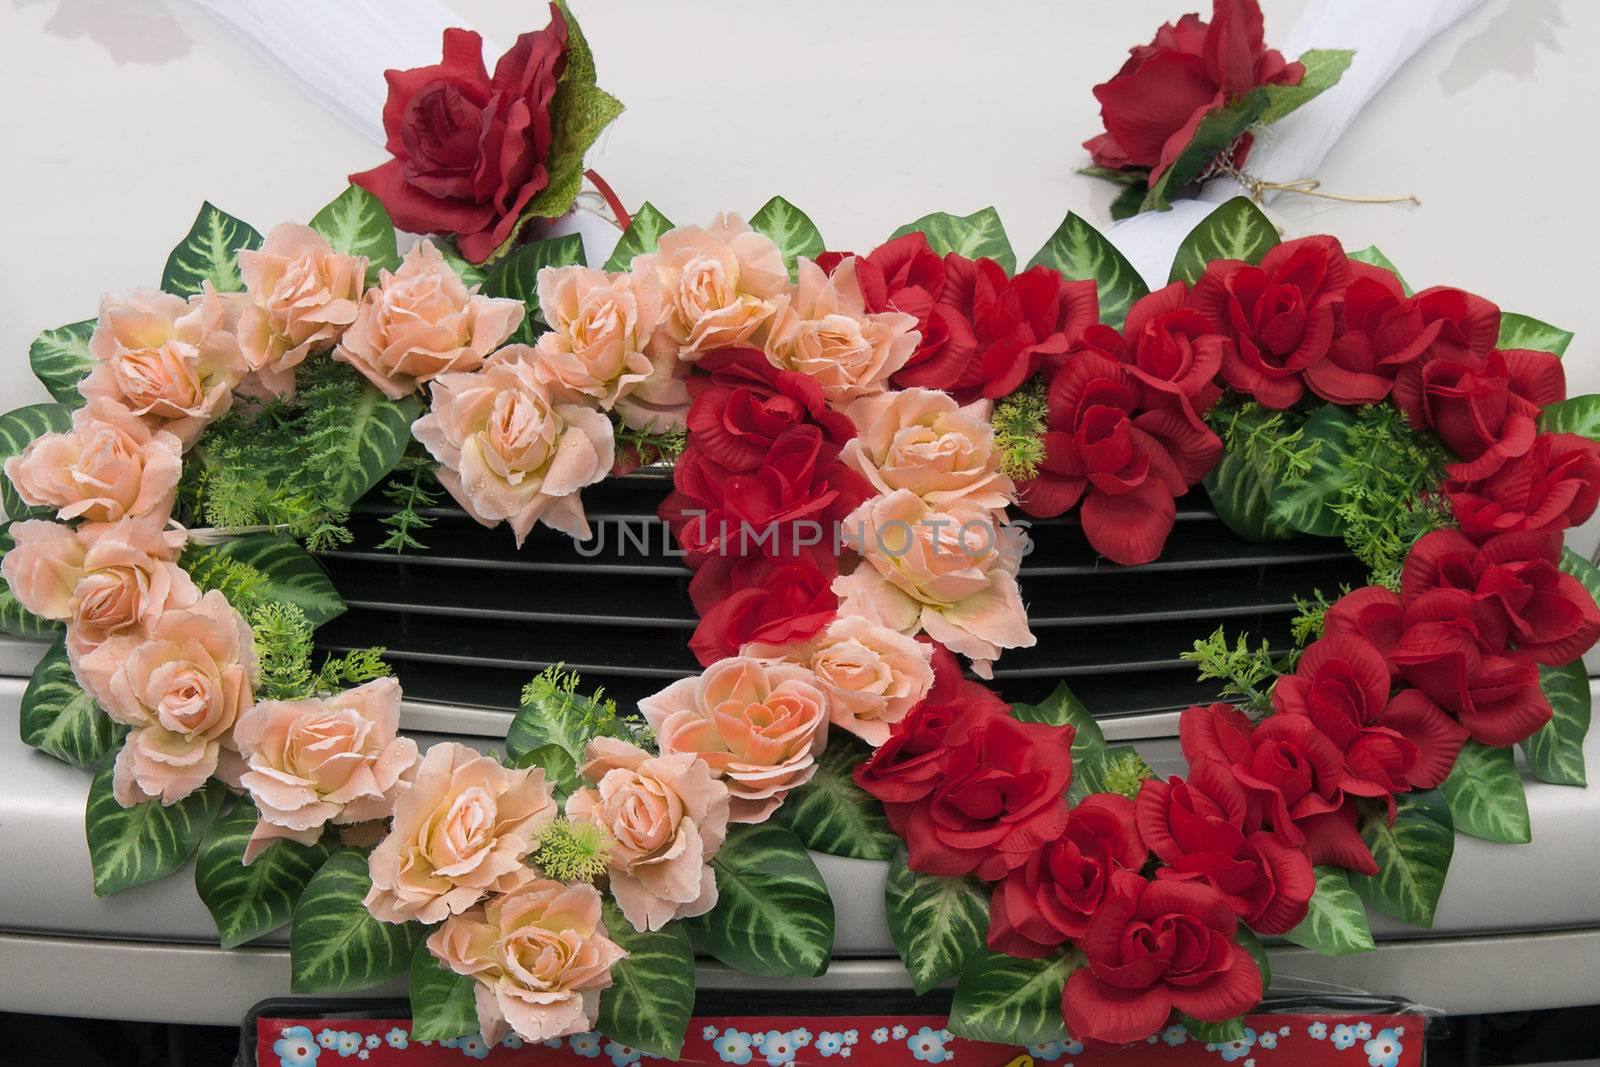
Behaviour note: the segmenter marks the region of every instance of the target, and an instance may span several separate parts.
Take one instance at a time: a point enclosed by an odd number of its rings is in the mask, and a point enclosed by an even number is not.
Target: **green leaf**
[[[1137,781],[1154,776],[1153,771],[1133,746],[1120,745],[1098,749],[1088,753],[1081,758],[1074,754],[1073,779],[1068,790],[1069,800],[1075,805],[1092,793],[1117,793],[1131,796]]]
[[[1198,181],[1217,158],[1229,150],[1236,140],[1255,124],[1268,106],[1268,98],[1264,88],[1258,87],[1211,111],[1201,119],[1189,144],[1150,186],[1141,206],[1144,211],[1167,210],[1176,194]]]
[[[1312,49],[1302,54],[1298,60],[1305,68],[1304,76],[1297,86],[1271,85],[1264,87],[1269,104],[1258,120],[1261,125],[1268,125],[1281,119],[1337,83],[1352,61],[1354,50]]]
[[[1233,259],[1255,264],[1280,241],[1274,225],[1249,198],[1241,196],[1229,200],[1213,211],[1188,234],[1178,248],[1170,277],[1193,284],[1201,277],[1208,262],[1220,259]]]
[[[1256,964],[1259,972],[1264,993],[1269,990],[1272,980],[1271,964],[1265,949],[1256,933],[1241,922],[1236,928],[1234,941],[1247,950]]]
[[[673,922],[656,932],[638,932],[609,898],[605,906],[606,935],[629,954],[611,970],[612,985],[601,993],[597,1027],[602,1034],[620,1043],[653,1056],[678,1059],[695,1001],[694,960],[690,940],[682,923]]]
[[[11,457],[22,453],[30,443],[46,433],[64,432],[70,428],[72,416],[72,406],[62,403],[43,403],[21,407],[0,415],[0,464]],[[11,520],[54,514],[54,509],[47,506],[33,507],[23,501],[7,477],[0,475],[0,505]]]
[[[287,840],[276,841],[259,854],[249,866],[243,865],[245,851],[259,818],[258,810],[248,797],[240,797],[233,807],[212,824],[200,842],[195,865],[196,892],[212,914],[222,947],[229,950],[289,923],[297,900],[334,849],[320,842],[309,846]]]
[[[61,633],[64,628],[62,623],[42,618],[30,612],[21,605],[4,580],[0,576],[0,634],[29,638],[51,638]],[[0,558],[10,551],[15,543],[7,524],[0,526]]]
[[[470,262],[463,257],[452,239],[436,236],[432,240],[444,260],[458,275],[466,285],[475,289],[481,288],[487,273],[483,265]]]
[[[752,229],[770,238],[778,248],[792,277],[795,273],[797,258],[804,257],[813,260],[825,250],[824,240],[811,219],[784,198],[774,196],[748,220]]]
[[[335,199],[318,211],[310,221],[310,227],[325,237],[336,251],[353,256],[364,256],[368,261],[366,284],[375,284],[380,269],[395,270],[401,261],[397,251],[395,228],[387,211],[379,199],[367,190],[351,184]]]
[[[607,272],[622,272],[630,269],[632,261],[636,256],[655,251],[660,237],[674,227],[670,220],[648,202],[644,202],[632,216],[630,224],[619,240],[611,256],[603,266]]]
[[[1063,988],[1068,977],[1082,962],[1081,954],[1075,950],[1042,959],[1019,959],[986,950],[974,956],[959,978],[949,1016],[949,1031],[970,1040],[1012,1045],[1035,1045],[1065,1039],[1067,1034],[1061,1011]]]
[[[1035,705],[1011,703],[1012,717],[1022,722],[1043,723],[1054,725],[1072,725],[1076,731],[1072,746],[1072,754],[1075,762],[1105,749],[1106,743],[1102,729],[1087,707],[1070,689],[1065,682],[1061,682],[1043,701]]]
[[[576,233],[519,246],[497,263],[484,280],[482,291],[485,295],[520,300],[527,311],[523,321],[509,339],[509,343],[532,343],[542,331],[537,284],[537,276],[543,268],[585,264],[585,254],[580,235]]]
[[[563,800],[582,785],[577,762],[564,748],[555,744],[544,744],[536,747],[509,761],[509,766],[519,769],[537,767],[544,770],[546,780],[558,800]]]
[[[886,913],[892,938],[919,996],[960,974],[969,960],[983,952],[988,921],[988,896],[983,887],[971,878],[949,878],[915,872],[909,868],[903,847],[892,859],[885,894]]]
[[[1127,186],[1143,186],[1148,184],[1149,168],[1130,167],[1118,168],[1091,165],[1078,168],[1076,172],[1083,175],[1102,179],[1118,185]]]
[[[1356,251],[1347,253],[1348,258],[1387,270],[1395,276],[1405,294],[1409,296],[1413,291],[1402,276],[1395,265],[1377,246],[1373,245]]]
[[[1248,540],[1260,542],[1290,539],[1295,535],[1293,530],[1271,519],[1270,504],[1274,481],[1270,474],[1243,451],[1225,452],[1217,465],[1202,481],[1218,517],[1233,531]]]
[[[94,766],[117,746],[123,733],[122,729],[104,713],[76,681],[65,649],[64,638],[58,638],[37,665],[22,697],[20,715],[20,732],[23,742],[61,761],[86,769]]]
[[[554,746],[565,752],[576,767],[585,763],[584,752],[586,744],[596,734],[595,723],[602,715],[593,697],[560,685],[541,687],[533,685],[524,689],[519,707],[507,729],[506,751],[509,758],[520,761],[530,753],[544,746]]]
[[[1558,569],[1577,578],[1594,599],[1600,603],[1600,569],[1570,548],[1564,546],[1558,564]]]
[[[1070,213],[1029,263],[1029,267],[1040,265],[1051,267],[1069,279],[1095,281],[1102,322],[1121,330],[1130,306],[1150,291],[1143,280],[1123,255],[1097,230],[1076,214]]]
[[[890,239],[914,232],[923,233],[932,249],[941,255],[956,253],[967,258],[989,258],[995,260],[1009,275],[1015,271],[1015,256],[998,214],[993,207],[986,207],[964,218],[941,212],[927,215],[894,231]]]
[[[89,353],[88,344],[97,323],[97,319],[89,319],[44,331],[38,335],[29,347],[29,360],[34,374],[55,400],[75,408],[83,404],[84,400],[77,388],[78,383],[91,372],[95,362]]]
[[[1591,687],[1582,659],[1558,668],[1540,666],[1541,686],[1553,712],[1552,719],[1533,735],[1520,743],[1531,773],[1540,781],[1561,785],[1586,786],[1583,744],[1591,722]]]
[[[1397,812],[1392,827],[1388,822],[1383,804],[1376,804],[1361,815],[1360,831],[1380,869],[1375,875],[1350,874],[1355,891],[1369,907],[1416,926],[1431,927],[1453,852],[1455,834],[1450,808],[1438,790],[1402,794],[1396,798]]]
[[[1242,1040],[1244,1036],[1244,1019],[1243,1015],[1219,1022],[1205,1022],[1183,1013],[1177,1013],[1190,1038],[1198,1042],[1209,1044],[1225,1044]]]
[[[314,629],[343,613],[347,608],[321,564],[290,536],[262,533],[223,541],[215,547],[218,553],[256,569],[269,580],[263,591],[263,599],[291,603],[300,608]]]
[[[1357,476],[1349,461],[1348,435],[1356,420],[1352,409],[1329,403],[1313,412],[1304,423],[1304,444],[1319,443],[1306,477],[1291,484],[1275,484],[1269,492],[1270,522],[1309,534],[1332,537],[1343,533],[1345,523],[1332,509],[1332,505],[1340,501],[1343,491]]]
[[[1349,872],[1344,868],[1319,864],[1315,869],[1316,887],[1306,918],[1284,936],[1287,940],[1324,955],[1337,956],[1370,951],[1375,947],[1362,903],[1351,886]]]
[[[262,245],[262,235],[246,223],[220,210],[208,202],[204,202],[187,235],[169,255],[162,276],[161,289],[184,297],[201,293],[203,282],[209,282],[218,292],[236,292],[244,289],[238,267],[237,254],[240,249],[254,249]]]
[[[1525,792],[1512,749],[1491,747],[1469,739],[1460,750],[1450,774],[1440,788],[1448,804],[1455,829],[1459,832],[1500,843],[1528,843],[1532,837]]]
[[[167,807],[152,799],[124,809],[113,795],[113,761],[107,759],[95,774],[87,798],[85,825],[96,896],[103,896],[166,877],[183,866],[220,810],[226,794],[225,786],[213,778],[203,788]]]
[[[1538,426],[1540,431],[1548,433],[1569,433],[1600,441],[1600,395],[1580,395],[1546,406],[1539,417]]]
[[[424,928],[416,923],[389,924],[373,918],[362,903],[371,886],[366,852],[347,847],[333,855],[312,878],[294,907],[291,934],[291,991],[295,993],[329,993],[354,991],[377,985],[408,970],[416,944],[424,935]]]
[[[1109,207],[1109,215],[1115,222],[1136,216],[1142,208],[1147,188],[1141,183],[1134,185],[1128,185],[1115,197]]]
[[[1523,349],[1547,352],[1562,357],[1573,338],[1573,333],[1525,315],[1502,312],[1501,325],[1496,347],[1503,349]]]
[[[889,827],[881,803],[853,781],[852,770],[872,752],[868,746],[844,731],[834,730],[809,782],[789,794],[773,817],[791,829],[809,850],[856,859],[885,860],[893,855],[901,840]]]
[[[353,504],[392,472],[403,456],[411,440],[410,426],[422,414],[423,402],[414,394],[397,401],[389,399],[370,383],[363,382],[357,387],[357,395],[351,409],[347,431],[329,461],[328,493],[346,504]]]
[[[834,931],[834,907],[818,870],[799,839],[788,828],[770,821],[762,824],[731,826],[727,839],[712,860],[719,896],[716,906],[706,914],[687,921],[695,949],[745,973],[767,977],[803,977],[824,974],[830,960]]]
[[[478,1031],[480,1027],[476,1009],[475,981],[472,977],[458,974],[441,963],[428,948],[425,938],[419,938],[410,962],[409,995],[412,1018],[411,1039],[415,1041],[437,1041],[464,1036]]]

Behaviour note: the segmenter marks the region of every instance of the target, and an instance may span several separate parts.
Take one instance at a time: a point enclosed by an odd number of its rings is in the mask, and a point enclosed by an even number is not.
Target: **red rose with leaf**
[[[1335,335],[1325,359],[1312,364],[1303,372],[1306,385],[1317,395],[1330,402],[1348,406],[1375,403],[1387,398],[1401,369],[1425,355],[1446,323],[1438,318],[1430,322],[1417,301],[1407,297],[1399,280],[1390,270],[1353,260],[1348,263],[1351,274]]]
[[[1112,347],[1140,387],[1139,406],[1146,410],[1171,409],[1197,419],[1213,407],[1222,392],[1215,379],[1220,369],[1227,341],[1203,314],[1188,304],[1188,286],[1179,280],[1142,297],[1131,306],[1125,320],[1122,345]],[[1109,327],[1099,326],[1085,339],[1105,344],[1105,333],[1116,335]]]
[[[1537,432],[1536,421],[1543,407],[1565,398],[1565,380],[1559,359],[1548,353],[1519,350],[1495,351],[1482,358],[1436,358],[1423,363],[1415,373],[1403,375],[1395,383],[1394,400],[1414,430],[1432,430],[1461,461],[1446,468],[1453,479],[1468,480],[1488,477],[1510,460],[1529,452]]]
[[[1489,476],[1472,480],[1454,479],[1445,482],[1444,493],[1463,532],[1479,541],[1504,533],[1527,531],[1557,531],[1583,524],[1594,512],[1600,497],[1600,444],[1575,434],[1539,434],[1526,454],[1507,461]]]
[[[856,435],[851,419],[831,408],[815,379],[803,374],[774,367],[758,349],[736,348],[718,350],[703,355],[696,365],[701,374],[692,375],[687,382],[692,399],[686,422],[695,450],[731,473],[757,469],[778,438],[797,425],[814,425],[821,431],[825,448],[835,458],[845,442]]]

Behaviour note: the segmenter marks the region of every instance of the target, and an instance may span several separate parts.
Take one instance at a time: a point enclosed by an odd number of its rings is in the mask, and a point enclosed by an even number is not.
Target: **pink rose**
[[[841,458],[872,484],[880,495],[907,488],[934,506],[962,498],[979,507],[1001,509],[1016,500],[1012,480],[999,470],[989,418],[990,403],[984,399],[962,407],[944,391],[914,388],[864,397],[851,404],[846,413],[858,429],[858,435],[846,443]]]
[[[238,252],[239,268],[247,296],[239,315],[238,338],[244,361],[265,392],[282,396],[294,392],[294,369],[312,352],[332,348],[355,319],[365,284],[367,258],[337,253],[323,236],[307,226],[286,223],[273,228],[259,249]]]
[[[826,743],[829,701],[809,669],[790,663],[770,663],[743,655],[717,661],[699,676],[680,680],[639,703],[640,711],[655,731],[662,753],[688,753],[704,760],[727,784],[731,797],[730,822],[761,823],[781,804],[788,791],[809,782]]]
[[[423,240],[406,254],[397,273],[381,272],[379,284],[366,292],[354,320],[337,346],[333,357],[350,364],[389,397],[398,400],[444,372],[473,371],[519,327],[526,312],[521,301],[477,295],[468,288],[431,243]]]
[[[108,639],[129,633],[152,634],[158,621],[171,611],[189,609],[199,602],[202,594],[185,571],[173,561],[182,546],[181,533],[168,533],[152,519],[125,519],[109,526],[85,527],[80,535],[88,545],[79,579],[74,586],[65,647],[74,662],[79,662]]]
[[[625,917],[638,930],[658,930],[674,919],[705,914],[718,900],[716,881],[709,862],[724,842],[729,818],[729,791],[703,760],[688,752],[655,756],[616,738],[598,737],[588,743],[581,773],[594,787],[579,788],[566,801],[566,816],[574,822],[597,825],[610,836],[609,887]]]
[[[42,520],[25,520],[13,524],[9,531],[14,540],[13,546],[0,561],[0,575],[23,608],[40,618],[64,622],[71,617],[73,592],[82,576],[86,550],[83,542],[73,529],[63,524]]]
[[[442,742],[433,746],[417,766],[412,784],[396,802],[389,832],[368,859],[372,886],[364,901],[369,912],[380,921],[435,923],[466,910],[489,893],[509,891],[526,871],[523,861],[533,848],[535,836],[557,813],[541,768],[510,769],[460,743]]]
[[[381,678],[327,698],[260,702],[243,713],[234,727],[234,739],[248,767],[240,780],[258,807],[261,816],[243,857],[247,865],[273,841],[283,837],[308,845],[316,843],[326,824],[345,825],[389,817],[418,755],[415,741],[397,736],[402,689],[394,678]]]
[[[29,505],[54,507],[61,520],[81,518],[91,523],[114,522],[125,517],[154,516],[165,522],[171,511],[182,463],[182,443],[167,430],[152,430],[138,416],[108,397],[98,397],[75,412],[68,432],[45,434],[31,443],[21,454],[7,459],[3,470],[20,497]]]
[[[652,279],[628,274],[614,275],[580,266],[541,269],[537,277],[541,315],[552,329],[539,337],[531,358],[541,379],[559,391],[591,398],[602,410],[612,410],[621,400],[651,381],[654,365],[646,349],[661,314],[661,296]],[[687,401],[686,388],[681,399]]]
[[[611,966],[628,954],[606,936],[600,892],[588,884],[567,885],[542,878],[524,868],[513,888],[445,921],[427,940],[429,951],[453,972],[474,978],[475,1006],[484,1043],[494,1047],[509,1027],[528,1042],[544,1041],[590,1030],[596,1023],[600,991],[611,985]]]
[[[658,356],[673,356],[690,363],[707,351],[750,345],[776,312],[790,284],[781,253],[769,238],[755,232],[736,214],[717,214],[709,228],[687,226],[674,229],[660,237],[656,252],[634,258],[631,269],[640,282],[661,292],[664,314],[651,344]]]
[[[794,295],[777,310],[769,326],[765,352],[773,366],[805,374],[817,382],[830,402],[837,404],[886,390],[889,378],[906,364],[921,341],[915,316],[895,311],[868,313],[857,276],[855,257],[848,257],[829,274],[812,261],[802,258],[798,265],[798,287]]]
[[[431,411],[413,424],[412,432],[440,464],[436,476],[457,502],[485,527],[509,520],[519,545],[538,521],[582,541],[591,535],[578,491],[607,477],[615,455],[612,426],[606,416],[590,407],[558,399],[539,377],[529,347],[515,344],[497,352],[479,372],[445,374],[433,382]]]

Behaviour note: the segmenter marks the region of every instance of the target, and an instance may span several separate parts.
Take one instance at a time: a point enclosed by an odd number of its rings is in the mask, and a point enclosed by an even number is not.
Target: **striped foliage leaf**
[[[1540,781],[1559,785],[1586,786],[1586,775],[1583,745],[1591,720],[1591,691],[1586,669],[1582,661],[1578,660],[1559,668],[1541,667],[1541,686],[1553,712],[1552,718],[1538,731],[1520,743],[1530,771]]]
[[[1224,452],[1220,461],[1204,479],[1203,483],[1215,512],[1230,529],[1249,540],[1260,542],[1284,540],[1295,535],[1293,530],[1271,518],[1271,496],[1276,480],[1245,452]]]
[[[262,245],[262,235],[248,224],[222,211],[208,202],[204,201],[186,237],[171,251],[164,267],[161,284],[162,290],[182,296],[189,296],[201,292],[203,283],[208,282],[219,292],[241,291],[243,286],[238,267],[237,253],[241,249],[254,249]]]
[[[1450,774],[1440,788],[1449,806],[1454,827],[1458,831],[1487,840],[1504,843],[1528,843],[1532,836],[1525,791],[1512,748],[1495,748],[1469,739],[1461,749]]]
[[[932,249],[941,255],[955,253],[967,258],[992,258],[1009,274],[1014,273],[1016,262],[1015,255],[996,209],[987,207],[964,217],[942,212],[929,214],[895,230],[890,239],[914,232],[923,233]]]
[[[1293,86],[1271,85],[1264,87],[1269,105],[1259,118],[1260,124],[1267,125],[1275,122],[1289,114],[1335,84],[1349,67],[1354,55],[1354,50],[1314,49],[1302,53],[1298,60],[1304,68],[1304,74],[1299,84]]]
[[[1247,950],[1256,964],[1261,977],[1263,992],[1269,991],[1272,981],[1272,972],[1269,958],[1263,945],[1255,932],[1242,922],[1236,927],[1234,941]]]
[[[310,227],[325,237],[336,251],[349,255],[366,257],[368,264],[366,279],[368,284],[376,283],[379,269],[395,270],[399,264],[395,228],[389,214],[378,198],[366,190],[351,184],[336,198],[317,212],[310,221]]]
[[[1230,150],[1235,141],[1257,122],[1268,107],[1268,98],[1264,88],[1258,87],[1209,112],[1200,120],[1190,141],[1178,156],[1151,185],[1141,204],[1141,211],[1167,211],[1171,202],[1182,190],[1201,179],[1213,162]]]
[[[1369,951],[1375,948],[1363,905],[1351,885],[1349,872],[1343,868],[1319,864],[1315,869],[1316,887],[1306,918],[1292,930],[1284,935],[1287,940],[1324,955],[1339,956]]]
[[[410,426],[422,413],[423,403],[416,395],[409,395],[397,401],[389,399],[369,383],[361,382],[344,436],[336,449],[327,471],[329,492],[345,503],[352,504],[390,474],[403,456],[411,439]]]
[[[1190,232],[1179,246],[1169,280],[1181,280],[1192,284],[1200,278],[1208,262],[1217,259],[1233,259],[1255,264],[1280,241],[1275,226],[1249,198],[1241,196],[1229,200],[1213,211]]]
[[[587,743],[596,733],[595,724],[599,710],[592,696],[579,692],[574,678],[571,684],[542,685],[543,676],[524,689],[519,706],[507,730],[506,751],[508,758],[523,766],[530,765],[521,761],[547,745],[563,751],[576,769],[585,762],[584,751]],[[538,765],[548,767],[547,762],[552,756],[532,760]]]
[[[543,268],[585,264],[586,260],[581,236],[576,233],[538,241],[517,247],[500,260],[484,279],[482,290],[488,296],[513,299],[523,302],[525,318],[508,340],[513,343],[532,343],[543,330],[537,284],[538,274]]]
[[[1595,600],[1600,603],[1600,569],[1588,560],[1568,547],[1563,547],[1558,564],[1558,569],[1577,578]]]
[[[1106,747],[1103,731],[1086,706],[1070,689],[1065,682],[1061,682],[1044,700],[1037,704],[1011,703],[1012,717],[1022,722],[1073,726],[1075,730],[1071,753],[1075,762],[1085,759]]]
[[[0,464],[11,457],[22,453],[30,443],[46,433],[66,431],[71,426],[72,409],[70,405],[58,402],[28,405],[0,415]],[[0,474],[0,505],[11,520],[52,514],[52,508],[28,506],[19,496],[8,478]]]
[[[629,227],[620,238],[604,268],[607,272],[620,272],[629,270],[633,260],[636,256],[655,251],[660,237],[674,226],[671,221],[649,202],[644,202],[632,215]]]
[[[1383,805],[1375,804],[1361,816],[1360,831],[1380,869],[1375,875],[1351,874],[1351,883],[1358,895],[1373,909],[1419,927],[1431,927],[1453,852],[1455,834],[1449,806],[1438,790],[1402,794],[1396,798],[1397,809],[1394,823],[1390,826]]]
[[[73,407],[81,406],[85,400],[77,390],[78,382],[89,374],[95,362],[89,353],[88,344],[96,325],[97,319],[89,319],[44,331],[37,336],[29,347],[29,361],[34,374],[55,400]]]
[[[17,599],[4,580],[0,577],[0,634],[28,638],[51,638],[62,632],[64,625],[55,621],[42,618],[28,611]],[[7,524],[0,527],[0,559],[14,547],[14,540]]]
[[[507,765],[519,769],[538,767],[544,771],[545,779],[557,800],[562,801],[584,784],[579,776],[577,762],[565,749],[555,744],[542,744],[509,761]]]
[[[985,950],[971,958],[958,981],[949,1017],[949,1028],[953,1034],[972,1040],[1012,1045],[1035,1045],[1065,1039],[1067,1034],[1061,1010],[1063,988],[1068,977],[1083,961],[1077,949],[1041,959],[1020,959]]]
[[[1563,356],[1574,335],[1571,331],[1564,330],[1526,315],[1506,312],[1502,314],[1497,346],[1502,349],[1526,349],[1546,352],[1559,356]]]
[[[213,916],[222,948],[232,948],[260,937],[290,922],[297,900],[323,863],[332,855],[334,849],[320,841],[310,846],[283,839],[269,846],[247,867],[243,861],[248,842],[257,824],[260,812],[248,797],[242,797],[212,824],[201,840],[196,857],[195,880],[197,893]]]
[[[1243,1040],[1245,1028],[1243,1015],[1219,1022],[1210,1022],[1199,1020],[1180,1011],[1178,1017],[1190,1039],[1210,1045],[1217,1044],[1226,1044]]]
[[[1600,440],[1600,395],[1582,395],[1573,397],[1545,407],[1539,417],[1538,426],[1542,432],[1575,434],[1594,440]]]
[[[311,879],[293,909],[291,936],[291,991],[297,993],[329,993],[354,991],[377,985],[404,972],[410,966],[417,943],[426,931],[419,923],[386,923],[373,918],[362,903],[371,886],[366,853],[362,849],[344,848],[328,859]]]
[[[761,824],[731,826],[727,839],[712,860],[719,898],[711,912],[687,921],[694,948],[746,973],[767,977],[810,977],[827,971],[834,936],[834,907],[819,872],[799,839],[788,828],[770,821]]]
[[[105,760],[95,775],[88,794],[85,823],[96,897],[106,895],[163,878],[177,871],[188,859],[220,811],[226,794],[225,786],[211,778],[204,787],[168,807],[153,799],[124,809],[112,794],[113,761]]]
[[[1029,263],[1029,267],[1041,265],[1055,269],[1068,279],[1095,281],[1102,321],[1118,330],[1122,328],[1129,308],[1149,291],[1144,281],[1120,251],[1096,229],[1076,214],[1070,213]]]
[[[1075,805],[1091,794],[1105,792],[1128,793],[1135,789],[1138,782],[1155,774],[1134,747],[1129,745],[1107,746],[1088,753],[1081,758],[1074,754],[1073,778],[1068,790],[1069,801]]]
[[[409,996],[412,1018],[411,1039],[417,1041],[439,1041],[463,1036],[479,1031],[480,1025],[476,1010],[475,981],[472,977],[458,974],[439,961],[427,947],[426,939],[419,937],[410,963],[409,980]]]
[[[813,260],[825,250],[825,243],[818,229],[809,217],[784,198],[774,196],[749,219],[750,228],[772,240],[782,254],[785,265],[793,276],[796,269],[796,262],[801,256]]]
[[[856,859],[887,860],[901,843],[899,837],[890,829],[881,803],[855,783],[851,772],[872,752],[864,743],[841,730],[834,730],[809,782],[789,794],[773,817],[789,827],[809,850]]]
[[[346,611],[345,604],[320,563],[290,536],[262,533],[225,541],[216,546],[217,553],[254,568],[268,580],[262,591],[262,599],[290,603],[300,608],[313,627],[320,626]]]
[[[1348,436],[1357,419],[1351,409],[1335,404],[1326,404],[1311,414],[1304,423],[1304,444],[1317,443],[1309,474],[1293,482],[1274,484],[1268,493],[1269,521],[1304,533],[1329,537],[1342,535],[1345,523],[1332,509],[1355,476],[1349,457]]]
[[[93,767],[117,746],[125,731],[106,715],[80,686],[74,676],[64,645],[64,638],[59,638],[49,649],[37,665],[22,697],[20,715],[20,736],[25,743],[61,761],[86,769]]]
[[[694,957],[689,937],[681,922],[672,922],[660,931],[646,932],[637,931],[609,898],[605,905],[606,935],[629,954],[611,968],[612,985],[601,993],[597,1027],[601,1033],[619,1043],[657,1057],[678,1059],[695,1001]]]
[[[903,847],[892,859],[885,894],[886,912],[892,938],[919,995],[961,974],[968,961],[983,951],[988,920],[988,897],[983,887],[972,879],[940,877],[910,870]]]
[[[473,263],[463,257],[453,241],[444,237],[434,237],[433,241],[445,262],[452,268],[467,286],[476,289],[481,287],[488,272],[482,264]]]
[[[1395,276],[1405,294],[1410,296],[1413,291],[1396,266],[1377,246],[1374,245],[1348,253],[1348,258],[1387,270]]]

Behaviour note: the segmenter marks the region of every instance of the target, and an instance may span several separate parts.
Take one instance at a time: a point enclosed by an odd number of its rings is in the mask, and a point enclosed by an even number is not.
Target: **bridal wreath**
[[[353,991],[409,972],[415,1039],[515,1033],[532,1042],[596,1028],[625,1046],[675,1058],[693,1003],[696,954],[762,977],[818,976],[829,966],[836,913],[810,851],[888,862],[887,921],[918,992],[953,981],[952,1033],[1014,1044],[1139,1041],[1177,1019],[1208,1040],[1229,1041],[1270,981],[1258,934],[1339,955],[1373,948],[1364,908],[1430,925],[1458,832],[1509,843],[1532,834],[1514,747],[1537,779],[1581,787],[1590,690],[1580,658],[1600,634],[1600,574],[1561,543],[1600,498],[1600,398],[1566,396],[1562,331],[1451,286],[1412,291],[1377,249],[1349,252],[1328,235],[1286,241],[1248,200],[1225,203],[1182,242],[1167,285],[1151,292],[1113,246],[1073,214],[1020,272],[995,212],[922,217],[863,255],[834,250],[786,200],[683,227],[644,204],[605,265],[586,266],[578,237],[539,237],[576,196],[585,148],[615,113],[571,14],[554,7],[549,27],[523,36],[488,74],[474,33],[447,31],[440,65],[389,73],[389,162],[365,174],[310,221],[260,233],[208,204],[167,261],[159,287],[105,297],[97,318],[44,332],[30,357],[54,401],[0,416],[7,537],[0,616],[8,633],[52,639],[22,702],[23,740],[93,773],[85,820],[97,894],[170,876],[187,862],[227,948],[289,923],[295,991]],[[376,648],[314,662],[313,631],[344,608],[312,552],[349,541],[348,508],[372,490],[396,501],[386,548],[416,552],[442,492],[481,523],[590,536],[581,490],[644,463],[675,464],[662,512],[685,557],[702,672],[621,710],[559,669],[531,681],[499,755],[400,735],[400,690]],[[1287,655],[1218,632],[1190,654],[1222,701],[1181,714],[1185,775],[1158,779],[1132,748],[1108,746],[1092,715],[1063,685],[1040,705],[1009,704],[980,681],[1007,650],[1034,644],[1018,574],[1026,516],[1077,514],[1090,545],[1117,565],[1156,561],[1174,524],[1174,500],[1202,481],[1220,518],[1246,538],[1340,537],[1372,572],[1363,588],[1305,592]],[[400,256],[393,221],[425,236]]]

